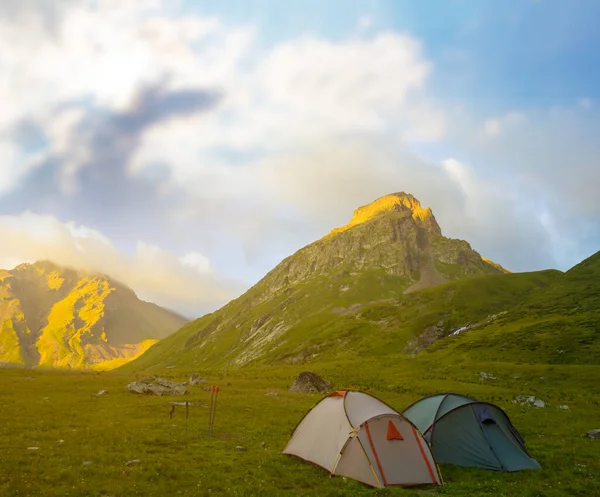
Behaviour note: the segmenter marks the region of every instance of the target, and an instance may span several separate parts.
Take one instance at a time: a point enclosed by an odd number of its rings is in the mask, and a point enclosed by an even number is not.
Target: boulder
[[[196,385],[205,384],[206,380],[201,377],[198,373],[193,373],[188,381],[189,385]]]
[[[321,393],[329,391],[332,387],[331,383],[324,380],[316,374],[308,371],[305,371],[300,373],[298,377],[290,388],[289,392],[306,393]]]
[[[142,380],[134,382],[127,385],[127,390],[132,393],[151,395],[184,395],[188,393],[184,383],[173,382],[162,378],[152,379],[145,378]]]
[[[586,435],[587,438],[596,439],[600,439],[600,429],[594,429],[587,432]]]

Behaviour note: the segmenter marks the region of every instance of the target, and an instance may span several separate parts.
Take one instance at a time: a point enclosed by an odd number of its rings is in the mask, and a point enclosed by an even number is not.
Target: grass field
[[[387,356],[382,362],[321,364],[313,370],[333,382],[335,388],[357,388],[373,394],[400,410],[425,394],[455,390],[504,407],[544,470],[511,474],[441,465],[445,486],[376,490],[349,479],[330,477],[325,470],[280,453],[300,418],[323,396],[316,394],[291,394],[287,390],[302,368],[298,366],[213,373],[203,372],[210,383],[220,386],[213,439],[207,437],[209,393],[200,386],[189,387],[191,393],[183,398],[143,396],[126,393],[125,386],[145,373],[103,372],[67,372],[17,369],[0,369],[0,496],[40,496],[301,495],[398,495],[589,496],[600,495],[600,441],[583,438],[586,431],[600,427],[599,385],[600,367],[564,365],[553,366],[499,363],[445,362],[443,367],[430,358],[407,360]],[[546,408],[523,407],[510,401],[520,394],[534,395],[551,404]],[[171,420],[169,401],[185,399],[202,405],[190,407],[186,430],[185,408],[177,406]],[[191,372],[171,370],[160,372],[161,377],[185,381]],[[480,371],[493,374],[499,379],[480,381]],[[91,395],[103,388],[110,394],[98,398]],[[140,462],[127,466],[125,462],[136,459]],[[244,446],[247,451],[236,451],[235,446]],[[566,403],[571,410],[557,408]]]

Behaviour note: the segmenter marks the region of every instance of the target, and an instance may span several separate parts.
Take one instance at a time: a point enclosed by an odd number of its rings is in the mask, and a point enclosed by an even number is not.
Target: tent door
[[[370,420],[364,424],[357,434],[379,478],[385,486],[397,485],[404,486],[438,483],[436,465],[425,442],[411,424],[398,416],[384,415]],[[399,436],[389,436],[397,432]]]
[[[535,468],[540,467],[538,463],[530,458],[521,448],[516,441],[511,440],[495,422],[491,420],[487,420],[481,423],[482,429],[494,452],[502,464],[502,469],[506,471],[513,471],[528,468]]]

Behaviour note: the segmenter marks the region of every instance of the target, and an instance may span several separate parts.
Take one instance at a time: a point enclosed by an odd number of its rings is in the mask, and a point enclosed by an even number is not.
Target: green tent
[[[541,469],[539,463],[529,455],[525,447],[525,442],[504,411],[497,406],[455,393],[443,393],[422,398],[404,410],[403,414],[419,428],[438,462],[496,470],[515,471],[526,469]]]

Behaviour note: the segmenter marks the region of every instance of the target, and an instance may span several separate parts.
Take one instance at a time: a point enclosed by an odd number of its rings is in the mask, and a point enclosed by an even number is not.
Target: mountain
[[[517,303],[535,290],[549,285],[561,272],[512,274],[497,264],[483,258],[465,241],[444,237],[433,213],[410,194],[393,193],[357,209],[348,225],[332,230],[329,234],[285,259],[242,296],[215,312],[189,323],[176,333],[156,344],[139,358],[123,368],[128,370],[164,367],[170,365],[190,367],[236,367],[253,364],[298,363],[368,354],[399,352],[409,353],[422,347],[421,342],[436,341],[465,320],[482,319]],[[431,338],[419,341],[419,335],[432,328]]]
[[[122,284],[104,275],[61,267],[48,261],[40,261],[33,264],[22,264],[11,270],[0,270],[0,363],[67,368],[86,368],[107,369],[121,364],[139,355],[158,340],[165,337],[185,324],[187,319],[156,305],[139,300],[133,291]]]

